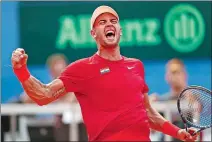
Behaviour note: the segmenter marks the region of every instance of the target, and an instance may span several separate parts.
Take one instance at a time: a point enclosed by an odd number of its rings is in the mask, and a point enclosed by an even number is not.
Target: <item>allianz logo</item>
[[[167,12],[164,19],[153,18],[137,19],[124,19],[120,21],[123,33],[121,37],[120,45],[130,48],[131,47],[142,47],[144,46],[153,47],[161,44],[164,39],[170,47],[179,52],[191,52],[197,49],[202,43],[204,39],[205,33],[205,23],[200,11],[192,5],[188,4],[179,4],[172,7]],[[69,15],[63,15],[59,20],[60,25],[56,39],[56,48],[60,49],[73,48],[96,48],[95,42],[90,34],[90,15],[81,15],[77,16]]]

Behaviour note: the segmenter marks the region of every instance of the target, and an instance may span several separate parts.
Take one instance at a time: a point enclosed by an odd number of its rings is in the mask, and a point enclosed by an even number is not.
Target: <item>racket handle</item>
[[[200,132],[201,131],[203,130],[201,129],[199,130],[198,130],[192,134],[191,135],[193,136]]]
[[[198,130],[192,133],[189,133],[193,136],[197,134],[197,133],[201,131],[201,130],[202,129]]]
[[[188,133],[188,128],[186,126],[185,128]]]

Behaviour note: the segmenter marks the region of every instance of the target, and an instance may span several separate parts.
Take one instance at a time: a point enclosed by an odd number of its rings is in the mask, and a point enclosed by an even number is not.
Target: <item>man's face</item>
[[[175,87],[180,87],[186,84],[187,80],[186,78],[186,74],[184,69],[180,64],[172,63],[173,64],[169,64],[166,69],[166,79],[169,85]]]
[[[119,43],[120,38],[121,34],[121,30],[119,22],[115,16],[109,13],[104,13],[97,17],[97,18],[94,23],[93,30],[91,32],[92,36],[93,36],[97,43],[98,44],[105,48],[109,48],[116,47]]]

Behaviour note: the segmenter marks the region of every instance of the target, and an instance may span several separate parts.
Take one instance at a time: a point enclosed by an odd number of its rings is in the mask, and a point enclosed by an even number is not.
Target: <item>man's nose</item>
[[[110,21],[107,21],[105,26],[107,27],[108,25],[108,27],[113,25],[112,24]]]

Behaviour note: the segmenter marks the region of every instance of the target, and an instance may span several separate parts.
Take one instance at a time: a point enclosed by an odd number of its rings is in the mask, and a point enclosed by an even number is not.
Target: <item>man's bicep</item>
[[[55,98],[59,98],[60,96],[64,96],[67,92],[64,85],[62,80],[60,79],[56,79],[51,82],[52,83],[47,84],[48,87],[46,88],[48,88],[50,92],[52,97]]]
[[[40,105],[45,105],[51,102],[52,102],[60,97],[65,95],[66,93],[64,86],[61,80],[57,79],[53,80],[52,82],[48,84],[44,84],[42,83],[38,80],[32,76],[30,76],[30,78],[26,81],[22,83],[22,85],[27,95],[35,102]]]

